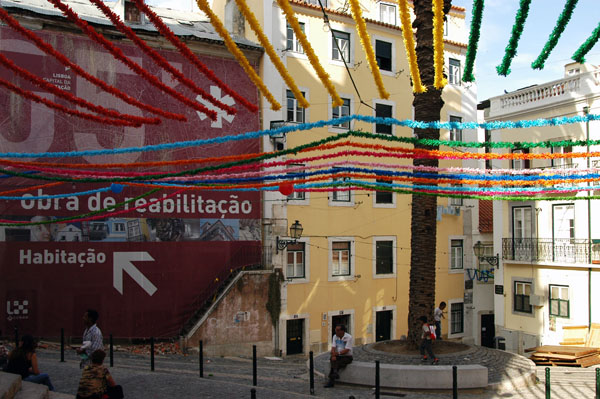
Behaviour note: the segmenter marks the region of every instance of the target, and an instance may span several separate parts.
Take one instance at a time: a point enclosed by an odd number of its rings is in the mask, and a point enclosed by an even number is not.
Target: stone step
[[[19,375],[2,372],[0,372],[0,399],[13,399],[18,391],[21,389],[21,378]]]
[[[14,397],[14,399],[49,399],[49,390],[45,385],[22,381],[21,389]]]
[[[57,392],[49,392],[49,399],[75,399],[75,395],[73,395]]]

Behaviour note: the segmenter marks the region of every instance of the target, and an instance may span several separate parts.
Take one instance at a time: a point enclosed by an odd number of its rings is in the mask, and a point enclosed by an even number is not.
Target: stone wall
[[[239,280],[233,285],[192,336],[187,341],[187,347],[192,348],[198,348],[199,339],[203,341],[203,348],[206,356],[252,356],[252,345],[257,345],[257,356],[273,356],[273,327],[266,306],[268,295],[268,282],[271,271],[250,271],[243,273]]]

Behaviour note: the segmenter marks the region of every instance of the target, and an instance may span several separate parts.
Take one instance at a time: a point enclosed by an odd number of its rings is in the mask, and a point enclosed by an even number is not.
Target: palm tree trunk
[[[421,332],[421,325],[418,319],[422,316],[426,316],[431,320],[435,306],[436,264],[436,233],[437,197],[412,194],[411,214],[411,258],[408,323],[408,340],[415,346],[419,343]],[[441,112],[444,102],[441,97],[443,90],[434,88],[433,28],[432,0],[413,0],[415,15],[413,26],[416,30],[416,50],[422,83],[428,90],[424,93],[415,94],[413,103],[415,119],[422,121],[440,121]],[[415,129],[415,135],[419,138],[440,139],[439,129]],[[413,166],[432,166],[437,167],[439,163],[437,159],[413,159]],[[451,0],[444,0],[444,14],[450,11]],[[438,149],[438,147],[431,146],[415,145],[415,148]]]

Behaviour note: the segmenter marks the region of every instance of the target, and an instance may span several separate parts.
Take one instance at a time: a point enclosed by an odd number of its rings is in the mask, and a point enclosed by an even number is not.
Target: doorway
[[[495,326],[494,321],[494,314],[481,314],[481,346],[492,348],[494,347]]]
[[[376,341],[383,341],[391,339],[391,332],[392,328],[393,314],[392,310],[388,310],[384,311],[376,311]]]
[[[287,339],[286,337],[286,354],[289,355],[303,353],[303,341],[304,319],[292,319],[287,321],[286,328]]]
[[[332,316],[331,323],[331,334],[328,339],[331,339],[335,333],[335,327],[340,324],[345,326],[346,328],[346,332],[352,335],[350,328],[350,314],[346,314],[348,315],[336,315]]]

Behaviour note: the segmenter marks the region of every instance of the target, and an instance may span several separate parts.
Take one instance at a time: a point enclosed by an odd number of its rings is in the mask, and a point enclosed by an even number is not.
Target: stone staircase
[[[0,399],[74,399],[76,396],[55,392],[50,392],[45,385],[31,383],[22,381],[21,376],[14,374],[0,372]]]

